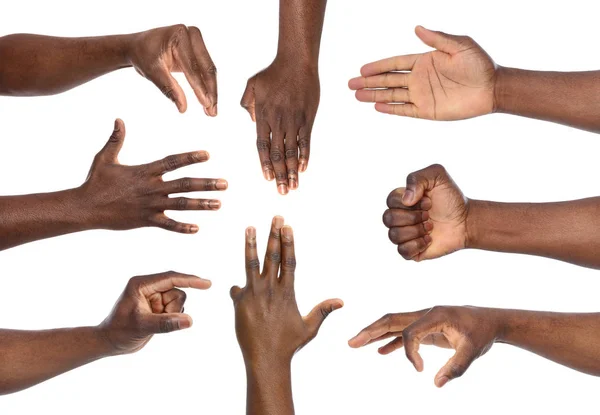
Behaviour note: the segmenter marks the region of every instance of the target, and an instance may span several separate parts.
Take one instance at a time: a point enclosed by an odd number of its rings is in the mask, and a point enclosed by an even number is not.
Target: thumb
[[[439,388],[443,387],[447,382],[463,375],[475,359],[476,355],[470,346],[462,346],[464,347],[459,347],[453,357],[449,359],[445,366],[443,366],[437,374],[434,381],[436,386]]]
[[[165,313],[163,314],[153,314],[149,315],[144,319],[143,328],[147,332],[155,334],[166,333],[186,329],[191,327],[193,323],[191,316],[179,313]]]
[[[241,100],[240,105],[248,111],[251,117],[252,121],[256,122],[255,107],[255,90],[256,76],[254,76],[248,80],[247,85]]]
[[[423,198],[426,191],[432,190],[436,185],[437,180],[442,177],[446,177],[447,174],[443,166],[439,165],[433,165],[426,168],[409,174],[406,180],[406,188],[402,197],[402,203],[406,206],[413,206]]]
[[[452,55],[461,51],[464,37],[447,34],[439,31],[432,31],[421,26],[416,26],[415,31],[416,35],[427,45],[438,50]]]
[[[341,299],[331,299],[322,302],[313,308],[309,314],[305,317],[305,321],[308,326],[310,331],[313,336],[316,336],[321,326],[326,318],[334,311],[343,307],[344,303]]]
[[[120,119],[116,118],[114,125],[114,129],[108,141],[104,147],[100,152],[99,155],[107,161],[116,162],[118,161],[118,155],[123,145],[126,133],[124,122]]]

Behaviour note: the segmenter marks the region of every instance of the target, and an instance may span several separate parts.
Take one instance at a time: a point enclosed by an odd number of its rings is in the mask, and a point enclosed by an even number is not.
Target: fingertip
[[[198,232],[199,231],[199,227],[196,225],[190,225],[189,228],[189,233],[194,234]]]
[[[252,239],[256,237],[256,230],[254,227],[250,226],[251,227],[246,228],[246,237]]]
[[[284,219],[281,215],[277,215],[273,218],[272,222],[272,226],[278,229],[282,228],[284,224]]]
[[[406,206],[411,206],[415,203],[413,203],[414,195],[414,191],[410,189],[406,189],[402,197],[402,203]]]
[[[431,235],[426,235],[423,237],[426,243],[429,244],[432,242],[432,238]],[[432,227],[433,229],[433,226]]]
[[[197,156],[200,161],[206,161],[210,159],[210,154],[208,151],[202,150],[196,153]]]
[[[352,348],[359,348],[365,345],[368,340],[369,339],[365,339],[363,333],[359,333],[348,341],[348,345]]]
[[[448,383],[449,379],[447,376],[442,376],[437,378],[436,378],[434,382],[437,387],[440,388],[441,388]]]

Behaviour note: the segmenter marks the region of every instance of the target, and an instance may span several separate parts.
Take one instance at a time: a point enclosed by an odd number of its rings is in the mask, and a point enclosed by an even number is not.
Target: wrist
[[[116,356],[118,353],[116,349],[109,339],[106,330],[100,325],[86,328],[89,332],[90,337],[94,345],[98,355],[100,358]]]
[[[482,211],[484,208],[484,202],[478,200],[468,199],[467,206],[467,214],[465,230],[465,240],[464,249],[475,249],[478,247],[481,233],[486,231],[481,226],[485,225],[485,221],[481,221]]]
[[[247,376],[257,378],[274,378],[288,375],[291,371],[291,356],[290,358],[279,356],[264,356],[256,358],[244,358]]]
[[[513,86],[518,73],[517,69],[498,66],[496,70],[494,85],[494,103],[493,112],[504,113],[510,113],[510,101],[514,98],[513,93],[519,89]]]
[[[295,70],[303,72],[312,72],[318,74],[318,57],[311,57],[310,54],[304,53],[300,53],[296,50],[289,51],[286,49],[279,48],[273,63],[274,65],[278,65],[291,70]]]

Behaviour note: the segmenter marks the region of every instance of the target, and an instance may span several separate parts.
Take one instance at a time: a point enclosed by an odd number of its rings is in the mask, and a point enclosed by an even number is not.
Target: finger
[[[174,198],[166,198],[159,203],[159,208],[165,210],[181,210],[179,211],[188,210],[219,210],[221,206],[221,202],[219,200],[209,199],[194,199],[182,197],[176,197]]]
[[[189,178],[182,178],[176,180],[165,182],[163,186],[163,194],[183,193],[201,191],[225,191],[228,187],[228,183],[225,179]]]
[[[149,220],[149,225],[152,226],[162,228],[169,231],[186,234],[192,234],[197,233],[199,229],[197,225],[193,224],[188,224],[176,221],[172,219],[161,213],[153,216]]]
[[[233,301],[237,301],[238,298],[242,291],[242,289],[238,286],[232,286],[230,290],[230,296]]]
[[[168,333],[174,331],[186,329],[192,326],[193,321],[190,315],[178,313],[171,313],[167,314],[152,314],[145,316],[141,324],[143,332],[144,331],[156,334]]]
[[[428,248],[432,241],[431,235],[425,235],[425,236],[400,244],[397,249],[399,253],[404,259],[409,260],[413,259]]]
[[[410,102],[409,90],[405,88],[392,88],[390,89],[361,89],[356,91],[355,95],[358,101],[365,102],[390,103],[401,103]]]
[[[400,104],[395,104],[381,103],[379,102],[375,104],[375,110],[382,113],[388,114],[408,117],[415,118],[419,118],[418,112],[418,108],[413,104],[408,103]]]
[[[388,235],[391,242],[395,244],[401,244],[430,234],[433,228],[433,224],[430,222],[423,222],[423,223],[416,225],[400,227],[393,227],[389,230]]]
[[[310,150],[311,138],[312,124],[305,126],[300,128],[298,136],[299,160],[299,171],[304,173],[307,169],[310,156]]]
[[[275,216],[272,221],[264,263],[263,273],[263,277],[267,278],[270,282],[274,282],[278,278],[281,261],[281,230],[284,224],[284,218],[280,216]]]
[[[436,375],[434,381],[436,386],[440,388],[444,386],[449,381],[462,376],[477,357],[477,355],[472,347],[467,345],[461,345],[456,351],[456,352],[440,370]]]
[[[401,187],[392,191],[388,196],[386,202],[388,207],[392,209],[415,210],[421,210],[425,211],[430,210],[432,206],[430,197],[424,196],[416,203],[412,200],[406,203],[411,203],[410,206],[404,203],[405,195],[407,188]]]
[[[383,222],[385,226],[389,228],[416,225],[426,221],[429,219],[429,215],[428,211],[419,210],[393,209],[389,209],[384,212],[383,217]]]
[[[428,46],[449,54],[455,54],[459,52],[463,49],[465,37],[452,35],[437,31],[432,31],[418,25],[415,29],[416,35]]]
[[[343,307],[344,303],[341,299],[330,299],[323,302],[314,307],[308,315],[304,319],[312,338],[313,337],[316,336],[321,326],[327,317],[334,311]]]
[[[270,158],[271,138],[270,140],[271,130],[267,122],[260,120],[256,123],[257,129],[257,148],[263,173],[266,180],[271,181],[275,178],[273,165]]]
[[[189,29],[191,44],[194,55],[199,63],[202,78],[206,87],[208,98],[212,105],[208,110],[211,116],[216,116],[218,111],[217,102],[218,104],[217,75],[217,71],[204,42],[201,32],[197,27],[191,26]]]
[[[431,191],[441,180],[445,180],[449,177],[443,166],[437,164],[409,174],[406,180],[406,189],[402,197],[402,203],[406,206],[412,206],[422,199],[426,191]]]
[[[256,229],[253,227],[247,227],[245,234],[245,262],[247,281],[246,285],[248,286],[252,285],[252,281],[260,277],[260,262],[258,258],[257,250]]]
[[[168,172],[190,165],[207,161],[210,157],[208,151],[197,151],[195,152],[191,152],[167,156],[164,159],[153,162],[148,165],[148,169],[153,173],[157,175],[162,175]]]
[[[296,264],[295,249],[293,231],[291,227],[286,225],[282,227],[281,232],[282,261],[281,266],[281,282],[292,288],[294,284]]]
[[[275,175],[276,183],[278,192],[282,195],[286,195],[289,192],[287,170],[284,158],[284,132],[273,132],[272,137],[273,135],[270,151],[270,159],[272,163]]]
[[[298,188],[298,142],[297,138],[298,130],[297,128],[290,128],[285,136],[285,161],[287,172],[288,177],[289,189],[294,190]]]
[[[385,345],[379,348],[378,351],[380,354],[385,355],[389,354],[398,349],[403,347],[403,339],[402,337],[398,337],[393,340]]]
[[[421,54],[416,54],[412,55],[403,55],[384,59],[364,65],[361,69],[361,76],[366,77],[396,71],[409,71],[413,69],[414,64]]]
[[[116,119],[114,125],[114,129],[107,143],[100,152],[101,157],[108,162],[118,163],[118,155],[123,145],[126,133],[124,122],[120,119]]]
[[[182,313],[183,309],[187,296],[185,291],[175,288],[162,294],[162,302],[164,305],[164,309],[160,312],[169,313]]]
[[[241,100],[240,105],[247,110],[251,117],[252,121],[256,121],[255,104],[255,85],[256,77],[254,76],[248,80],[247,85]]]
[[[439,322],[437,318],[429,312],[422,317],[407,327],[402,331],[402,335],[406,356],[418,372],[422,371],[424,367],[422,358],[419,353],[419,347],[422,339],[433,333],[439,333]]]
[[[197,57],[194,53],[191,43],[189,29],[182,25],[180,32],[177,37],[178,41],[173,52],[174,57],[178,65],[181,69],[194,92],[199,102],[206,108],[211,108],[214,104],[208,94],[207,88],[202,77],[202,72],[200,63]]]
[[[377,340],[381,340],[388,337],[381,337],[389,333],[394,333],[399,332],[422,316],[430,310],[422,310],[415,312],[407,313],[387,314],[382,317],[362,330],[348,342],[349,346],[355,348],[363,347],[373,341]]]
[[[349,88],[353,90],[357,90],[365,88],[392,88],[407,87],[409,74],[407,73],[400,73],[388,72],[381,75],[370,76],[366,77],[357,77],[350,80],[348,84]]]
[[[187,102],[186,97],[180,85],[171,74],[166,66],[162,65],[152,72],[149,72],[146,76],[149,80],[155,84],[165,96],[175,103],[180,113],[184,113],[187,109]]]

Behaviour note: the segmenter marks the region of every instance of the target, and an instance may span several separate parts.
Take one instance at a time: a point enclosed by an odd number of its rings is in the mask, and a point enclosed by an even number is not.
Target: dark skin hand
[[[356,98],[362,102],[375,102],[375,109],[382,113],[433,120],[449,121],[466,119],[495,112],[506,113],[550,121],[594,132],[600,132],[600,105],[597,97],[600,93],[600,71],[580,72],[552,72],[530,71],[498,66],[480,45],[468,36],[458,36],[429,30],[417,25],[416,34],[427,45],[436,50],[427,53],[398,56],[367,64],[361,68],[361,77],[350,79],[349,87],[356,92]]]
[[[161,160],[137,166],[128,166],[120,164],[117,157],[125,139],[125,127],[123,122],[117,118],[113,132],[104,148],[96,155],[86,182],[78,188],[53,193],[0,197],[0,250],[37,240],[80,231],[95,229],[124,230],[150,226],[163,228],[171,231],[190,234],[198,231],[198,225],[180,223],[169,218],[163,213],[167,210],[218,210],[221,205],[219,200],[209,199],[193,199],[182,197],[169,197],[170,194],[204,191],[221,191],[227,189],[227,182],[223,179],[183,178],[165,182],[162,178],[163,174],[185,166],[208,161],[209,155],[205,150],[169,156]]]
[[[506,343],[529,351],[576,370],[600,377],[600,313],[560,313],[497,309],[473,307],[438,306],[430,309],[409,313],[388,314],[364,329],[348,342],[351,347],[358,348],[372,343],[391,338],[390,342],[378,349],[380,354],[385,355],[403,347],[409,360],[420,373],[425,365],[418,349],[421,344],[454,349],[456,354],[435,375],[435,386],[442,387],[449,381],[462,376],[474,361],[488,352],[494,343]]]
[[[99,326],[37,331],[0,330],[0,395],[12,393],[25,389],[78,367],[102,358],[136,352],[145,346],[155,334],[187,329],[192,325],[191,316],[182,313],[187,294],[179,288],[209,289],[211,282],[194,276],[172,272],[132,278],[108,317]]]
[[[187,100],[181,87],[173,77],[171,72],[183,72],[207,115],[217,116],[217,91],[216,68],[207,50],[199,29],[193,26],[175,25],[133,34],[82,38],[64,38],[24,34],[15,34],[0,38],[0,95],[23,96],[51,95],[63,92],[110,72],[127,67],[134,67],[136,71],[156,85],[160,91],[175,103],[181,113],[187,110]]]
[[[600,268],[600,239],[596,231],[600,226],[600,197],[553,203],[503,203],[467,199],[442,165],[433,165],[408,175],[406,185],[391,192],[387,200],[388,207],[383,216],[384,223],[389,229],[389,238],[398,247],[398,251],[405,259],[418,261],[437,258],[465,248],[536,255],[556,259],[591,268]]]
[[[275,178],[278,192],[283,195],[299,186],[299,172],[303,172],[307,169],[310,153],[311,134],[320,99],[320,87],[318,69],[319,49],[326,5],[326,0],[280,0],[279,38],[277,56],[271,65],[249,79],[241,103],[256,123],[257,137],[257,147],[264,177],[271,182]]]
[[[295,353],[315,338],[323,322],[331,312],[342,307],[344,303],[338,299],[327,300],[319,304],[304,318],[300,313],[296,302],[294,289],[296,262],[292,227],[284,226],[284,219],[278,216],[273,219],[262,273],[258,257],[255,229],[251,227],[246,230],[246,285],[243,289],[235,285],[231,290],[231,296],[234,301],[237,338],[245,361],[248,382],[247,401],[247,415],[289,415],[294,413],[291,383],[291,362]]]

